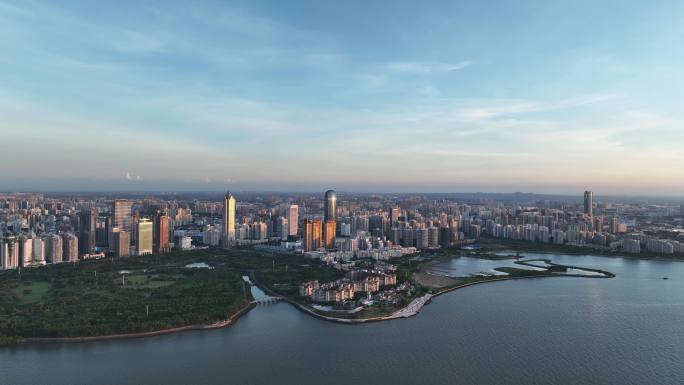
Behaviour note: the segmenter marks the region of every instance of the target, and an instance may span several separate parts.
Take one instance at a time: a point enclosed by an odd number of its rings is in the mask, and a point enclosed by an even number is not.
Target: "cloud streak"
[[[464,69],[473,65],[473,61],[461,61],[456,63],[436,62],[406,61],[402,62],[393,62],[388,64],[388,68],[393,71],[417,74],[429,74],[451,72]]]

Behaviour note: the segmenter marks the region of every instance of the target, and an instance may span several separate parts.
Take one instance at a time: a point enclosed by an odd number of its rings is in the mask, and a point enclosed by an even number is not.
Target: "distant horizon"
[[[223,194],[228,190],[237,195],[246,194],[321,195],[330,188],[326,187],[318,190],[290,190],[248,189],[235,189],[231,188],[195,190],[191,189],[181,190],[164,189],[128,190],[99,190],[95,189],[91,190],[27,189],[0,189],[0,194],[21,194],[90,195],[114,195],[118,194],[125,195],[152,194],[156,195],[175,194],[182,194],[219,195]],[[344,195],[466,195],[498,196],[511,197],[518,195],[527,195],[543,197],[551,197],[568,198],[582,202],[584,190],[579,192],[555,192],[551,193],[528,191],[441,191],[420,191],[416,190],[396,191],[362,191],[331,188],[338,193]],[[588,190],[594,192],[594,201],[621,199],[671,199],[675,201],[684,201],[684,196],[675,195],[600,193],[594,190]]]

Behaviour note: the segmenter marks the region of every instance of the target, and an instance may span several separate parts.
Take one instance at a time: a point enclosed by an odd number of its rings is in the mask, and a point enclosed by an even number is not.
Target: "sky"
[[[329,189],[364,192],[505,192],[574,193],[589,189],[606,194],[684,195],[684,1],[453,1],[115,1],[0,1],[0,190],[100,191],[105,190],[225,190],[313,191]]]

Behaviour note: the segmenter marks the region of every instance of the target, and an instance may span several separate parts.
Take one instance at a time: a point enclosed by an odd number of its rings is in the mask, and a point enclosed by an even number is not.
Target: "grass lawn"
[[[151,275],[145,274],[140,274],[126,275],[125,280],[125,288],[140,289],[152,289],[166,287],[174,284],[179,280],[172,278],[174,277],[161,276],[157,274]],[[122,284],[122,280],[118,278],[118,284]]]
[[[51,284],[47,282],[20,282],[18,286],[10,290],[17,298],[20,304],[25,305],[38,303],[45,299],[48,293],[51,288]]]

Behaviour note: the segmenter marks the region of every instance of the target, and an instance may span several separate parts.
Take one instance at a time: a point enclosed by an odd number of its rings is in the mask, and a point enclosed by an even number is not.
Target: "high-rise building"
[[[142,218],[138,220],[136,227],[136,235],[135,239],[136,249],[136,255],[140,256],[141,255],[151,254],[153,251],[153,224],[148,218]]]
[[[298,230],[298,205],[291,205],[288,207],[287,216],[288,226],[289,228],[288,235],[293,237],[297,236]]]
[[[129,232],[132,230],[132,223],[131,214],[132,202],[127,200],[119,199],[112,202],[112,228],[117,227],[121,232],[121,230]]]
[[[401,210],[399,207],[395,207],[390,209],[390,221],[391,225],[395,225],[399,220],[399,218],[401,215]]]
[[[277,236],[282,240],[287,240],[289,235],[289,221],[287,218],[283,217],[279,217],[276,222],[276,236]]]
[[[617,217],[613,217],[611,220],[610,227],[610,232],[614,234],[616,234],[620,232],[620,221]]]
[[[598,216],[600,217],[594,217],[594,230],[597,232],[602,232],[603,230],[603,217]]]
[[[63,262],[63,246],[62,237],[56,234],[53,234],[48,237],[46,257],[47,261],[51,263],[59,263]]]
[[[62,253],[62,257],[63,261],[68,262],[74,262],[78,261],[78,239],[75,235],[71,234],[64,234],[63,236],[62,243],[63,249]]]
[[[308,220],[308,219],[304,221],[304,227],[303,229],[304,237],[303,241],[304,251],[314,251],[320,249],[322,245],[322,222],[320,219]]]
[[[329,220],[337,221],[337,198],[335,190],[329,190],[325,192],[324,209],[324,216],[323,220],[327,222]]]
[[[117,257],[126,257],[130,256],[130,233],[115,227],[112,230],[112,236],[110,242],[110,251]],[[64,257],[66,260],[66,255]]]
[[[32,263],[39,265],[44,265],[46,261],[45,260],[45,241],[38,237],[33,238],[32,255]]]
[[[228,190],[225,195],[224,203],[223,220],[224,230],[223,234],[224,238],[224,246],[229,246],[234,244],[236,239],[235,234],[235,221],[236,205],[236,201],[232,194]]]
[[[584,194],[584,214],[589,215],[587,216],[593,217],[593,192],[591,191],[585,191]]]
[[[19,245],[19,266],[24,267],[30,266],[32,262],[33,252],[33,239],[31,235],[22,234],[18,237]]]
[[[325,192],[324,203],[324,219],[323,217],[324,231],[323,236],[325,240],[332,239],[332,243],[334,244],[335,233],[328,234],[328,228],[336,229],[336,225],[328,225],[329,221],[337,222],[337,198],[335,190],[329,190]],[[326,242],[326,248],[328,247]]]
[[[325,223],[325,230],[324,232],[325,236],[325,240],[324,242],[325,248],[329,250],[334,249],[335,242],[336,226],[336,222],[333,220],[327,220]]]
[[[157,211],[154,217],[153,228],[153,242],[154,252],[158,254],[168,253],[171,249],[170,242],[170,238],[169,217],[165,212]]]
[[[79,252],[82,255],[89,254],[94,252],[96,247],[96,226],[98,213],[96,208],[90,208],[92,209],[83,210],[78,214]]]
[[[369,230],[373,236],[378,237],[388,234],[388,230],[392,226],[388,226],[387,219],[384,215],[373,215],[368,218],[368,224]]]
[[[132,226],[130,231],[131,243],[136,244],[138,243],[136,243],[137,237],[136,239],[137,233],[135,225],[136,226],[137,224],[139,219],[139,215],[138,213],[135,213],[131,214],[131,222]]]
[[[19,267],[19,246],[17,242],[17,238],[9,233],[6,233],[0,240],[0,269],[4,270],[11,269],[15,269]]]

